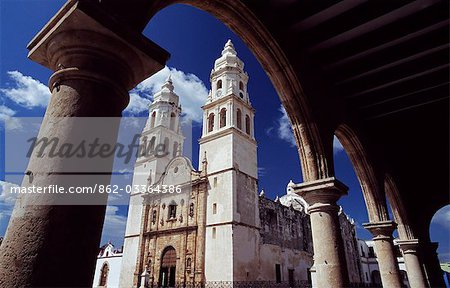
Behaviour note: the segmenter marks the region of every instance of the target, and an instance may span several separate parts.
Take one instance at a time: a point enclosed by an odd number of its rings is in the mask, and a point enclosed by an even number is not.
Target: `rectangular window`
[[[213,205],[213,214],[216,214],[217,212],[217,205],[215,202]]]
[[[374,248],[373,247],[369,247],[369,251],[368,255],[369,253],[368,257],[371,258],[377,257],[376,256],[374,250]]]
[[[169,213],[168,211],[169,215],[168,215],[169,217],[167,218],[171,219],[175,219],[176,217],[176,205],[169,205]]]
[[[276,281],[276,283],[281,283],[281,265],[279,264],[275,264]]]
[[[217,180],[218,182],[217,177],[214,177],[214,182],[213,186],[216,187],[217,187]]]
[[[216,229],[214,226],[212,229],[212,238],[215,239],[216,237]]]

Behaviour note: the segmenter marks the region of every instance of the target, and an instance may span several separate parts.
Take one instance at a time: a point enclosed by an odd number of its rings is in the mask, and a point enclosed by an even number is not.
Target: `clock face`
[[[221,97],[222,95],[222,90],[218,90],[216,93],[216,97]]]

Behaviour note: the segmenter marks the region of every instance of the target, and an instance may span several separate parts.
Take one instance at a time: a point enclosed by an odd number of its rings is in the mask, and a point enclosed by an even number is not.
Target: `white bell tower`
[[[174,92],[174,88],[170,75],[159,91],[155,95],[152,103],[149,107],[149,116],[140,138],[140,147],[147,147],[147,153],[142,152],[136,161],[133,177],[132,187],[142,187],[141,185],[150,185],[158,181],[165,170],[168,164],[173,158],[182,154],[184,138],[182,134],[180,125],[181,107],[179,104],[179,96]],[[124,250],[120,279],[120,287],[133,287],[133,280],[140,276],[136,268],[137,258],[138,260],[139,237],[142,219],[143,208],[142,201],[142,193],[135,193],[135,189],[132,189],[125,233]]]
[[[208,162],[208,179],[210,184],[207,201],[207,216],[205,261],[209,264],[205,267],[205,276],[207,281],[243,281],[252,279],[251,271],[246,271],[237,267],[257,267],[259,263],[253,263],[257,258],[259,239],[259,216],[257,192],[257,144],[254,137],[254,110],[250,102],[247,90],[248,75],[244,70],[244,63],[238,57],[232,42],[228,40],[219,58],[215,62],[210,77],[211,89],[206,102],[202,108],[204,112],[202,137],[199,141],[200,145],[200,164],[205,154]]]

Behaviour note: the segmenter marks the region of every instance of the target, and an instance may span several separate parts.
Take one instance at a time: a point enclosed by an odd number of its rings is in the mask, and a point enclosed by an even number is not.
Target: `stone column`
[[[38,137],[58,137],[62,143],[80,143],[80,138],[99,137],[104,144],[114,144],[117,140],[117,131],[122,110],[127,106],[129,100],[128,91],[140,82],[162,68],[168,56],[166,52],[140,34],[121,26],[96,6],[86,2],[68,1],[64,6],[37,35],[28,46],[30,59],[55,71],[48,84],[52,94]],[[107,194],[94,193],[88,196],[49,194],[45,195],[25,194],[18,198],[0,251],[0,287],[90,287],[92,283],[106,206]],[[86,156],[78,158],[51,157],[47,154],[32,153],[22,185],[44,187],[56,184],[63,187],[105,185],[109,184],[113,157],[98,158]],[[86,117],[116,117],[96,121]]]
[[[408,240],[401,240],[397,241],[402,252],[407,272],[409,283],[411,288],[423,288],[427,287],[424,275],[422,269],[421,262],[419,258],[418,248],[419,244],[418,239],[412,239]]]
[[[383,287],[401,288],[402,287],[400,274],[396,254],[395,256],[392,234],[396,227],[396,223],[392,221],[381,221],[383,222],[367,223],[362,225],[373,234],[373,238],[375,251],[379,266],[381,279],[382,281]]]
[[[437,254],[438,242],[430,242],[421,244],[421,249],[423,253],[422,256],[425,266],[427,279],[431,287],[445,287],[445,284],[442,270],[440,266],[440,262]]]
[[[340,230],[338,215],[339,207],[336,202],[341,196],[346,194],[348,188],[333,177],[325,179],[298,184],[294,186],[294,192],[303,197],[308,204],[308,213],[310,214],[312,233],[314,252],[314,266],[316,273],[316,283],[318,288],[339,287],[348,287],[348,276],[342,240]]]

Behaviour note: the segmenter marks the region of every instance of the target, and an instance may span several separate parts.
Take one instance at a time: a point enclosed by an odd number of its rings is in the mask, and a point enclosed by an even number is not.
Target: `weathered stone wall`
[[[263,197],[259,197],[259,209],[261,225],[261,244],[271,244],[280,246],[287,249],[293,249],[310,253],[313,253],[312,244],[312,240],[310,222],[309,216],[305,212],[297,210],[291,207],[287,207],[278,202],[267,199]]]
[[[342,236],[346,260],[349,279],[350,283],[358,283],[365,282],[360,278],[362,277],[361,268],[361,262],[356,235],[355,225],[352,222],[342,211],[339,215],[339,220],[341,232],[341,236]]]

